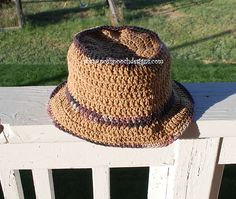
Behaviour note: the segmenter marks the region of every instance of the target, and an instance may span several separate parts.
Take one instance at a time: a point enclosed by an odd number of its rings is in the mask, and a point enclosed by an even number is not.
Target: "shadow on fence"
[[[206,83],[189,84],[187,87],[190,92],[190,93],[194,93],[193,98],[198,98],[198,102],[195,105],[194,109],[197,110],[197,114],[194,115],[194,121],[196,121],[200,119],[201,119],[205,112],[215,105],[215,104],[219,103],[228,98],[231,96],[236,94],[235,89],[233,89],[235,86],[235,82],[232,82],[232,86],[231,87],[229,82],[225,83],[221,82],[217,83],[213,82],[214,83],[208,83],[206,88]],[[189,127],[186,131],[181,138],[182,139],[189,139],[198,138],[200,134],[197,124],[194,122]],[[215,92],[218,90],[224,90],[224,92],[214,96],[210,93]],[[199,96],[194,96],[198,94],[196,91],[198,90],[202,91],[201,92],[201,100],[199,100]]]

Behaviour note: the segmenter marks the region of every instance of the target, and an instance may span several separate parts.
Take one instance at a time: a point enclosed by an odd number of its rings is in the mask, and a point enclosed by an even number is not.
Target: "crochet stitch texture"
[[[74,38],[67,55],[69,75],[67,81],[59,85],[53,92],[50,98],[48,109],[50,115],[56,126],[65,131],[86,140],[99,144],[123,147],[159,147],[166,146],[171,143],[179,137],[191,122],[193,115],[193,99],[186,89],[179,83],[171,80],[170,73],[170,54],[164,43],[160,39],[157,34],[149,30],[137,27],[125,26],[119,27],[105,26],[101,26],[80,32]],[[138,64],[103,62],[100,60],[122,60],[127,59],[132,59],[163,60],[163,64]]]

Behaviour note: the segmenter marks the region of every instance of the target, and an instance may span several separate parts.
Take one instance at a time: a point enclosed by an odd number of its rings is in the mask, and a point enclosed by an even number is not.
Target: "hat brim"
[[[68,101],[65,94],[66,82],[64,82],[56,87],[51,95],[48,106],[48,112],[54,123],[58,128],[75,136],[94,143],[108,146],[127,147],[133,147],[137,148],[146,147],[161,147],[169,145],[181,135],[191,122],[193,117],[193,99],[184,86],[177,82],[173,81],[173,91],[175,99],[170,110],[161,119],[157,120],[150,124],[143,126],[134,127],[122,126],[116,126],[104,124],[89,120],[73,109],[71,105]]]

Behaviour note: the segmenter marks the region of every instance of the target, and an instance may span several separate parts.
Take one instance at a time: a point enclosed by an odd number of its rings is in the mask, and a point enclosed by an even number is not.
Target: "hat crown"
[[[73,42],[70,47],[67,55],[69,73],[67,82],[68,92],[73,98],[77,102],[87,109],[100,114],[104,116],[108,116],[120,118],[141,117],[149,116],[154,112],[163,110],[171,97],[172,93],[172,85],[170,77],[170,56],[168,50],[155,33],[151,31],[142,28],[125,26],[121,27],[102,26],[81,32],[76,35]],[[139,61],[154,61],[147,63],[133,63]],[[162,64],[154,64],[158,61],[164,60]]]

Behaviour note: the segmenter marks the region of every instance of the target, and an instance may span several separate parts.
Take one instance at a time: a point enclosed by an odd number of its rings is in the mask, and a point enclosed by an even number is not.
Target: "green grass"
[[[180,81],[187,82],[228,81],[235,81],[235,75],[234,75],[236,59],[236,30],[234,24],[236,17],[233,13],[236,7],[232,0],[228,0],[223,3],[219,0],[209,1],[190,1],[186,0],[178,1],[171,1],[168,3],[157,3],[153,0],[148,1],[138,0],[135,5],[129,0],[123,2],[124,20],[120,24],[139,25],[156,31],[169,48],[173,59],[172,66],[173,76]],[[75,33],[84,29],[98,25],[111,24],[108,15],[108,10],[102,1],[91,3],[90,8],[84,9],[80,9],[77,2],[72,1],[65,4],[65,2],[28,3],[23,3],[24,13],[26,13],[26,25],[22,30],[16,31],[0,32],[0,65],[1,71],[0,85],[25,85],[31,82],[35,85],[53,84],[59,82],[62,78],[52,80],[42,81],[50,77],[56,77],[61,70],[66,75],[66,67],[66,54],[69,46]],[[38,84],[34,80],[38,79]]]
[[[166,43],[170,50],[172,58],[172,77],[181,82],[225,82],[236,81],[236,17],[235,13],[236,5],[233,0],[172,0],[168,1],[160,0],[125,0],[120,2],[120,6],[123,11],[123,20],[120,24],[141,26],[153,30],[158,33],[161,39]],[[0,31],[0,86],[56,85],[67,78],[66,55],[69,46],[75,33],[84,29],[100,25],[111,24],[109,17],[109,11],[102,0],[91,0],[88,8],[80,9],[78,1],[60,1],[36,3],[23,3],[26,24],[23,29],[15,31]],[[144,198],[144,192],[147,185],[147,169],[123,170],[113,170],[112,179],[112,195],[113,199],[117,198],[132,199]],[[81,171],[55,170],[54,175],[57,198],[77,198],[79,193],[85,198],[91,198],[91,186],[88,185],[91,179],[91,173],[87,171]],[[236,194],[235,188],[236,184],[235,166],[227,166],[225,170],[219,199],[234,199]],[[14,14],[14,8],[11,4],[0,8],[0,27],[14,26],[18,23]],[[29,172],[23,170],[22,175],[25,193],[28,199],[34,199],[32,180]]]
[[[68,74],[66,64],[59,64],[55,65],[49,64],[34,64],[30,65],[18,64],[6,64],[0,66],[1,70],[0,77],[1,86],[21,86],[44,85],[56,85],[65,80]],[[234,64],[216,63],[204,64],[200,61],[196,60],[174,59],[172,66],[172,77],[176,80],[182,82],[210,82],[208,81],[217,82],[224,81],[224,82],[236,81],[236,68]]]
[[[17,21],[17,16],[15,10],[15,4],[13,2],[6,4],[1,4],[0,2],[0,28],[13,27],[18,26]]]
[[[61,82],[66,79],[67,74],[67,70],[66,66],[62,64],[52,65],[47,64],[47,65],[40,64],[36,65],[12,64],[1,65],[1,71],[0,75],[1,83],[2,86],[17,86],[48,85],[55,85],[60,83],[58,82]]]

